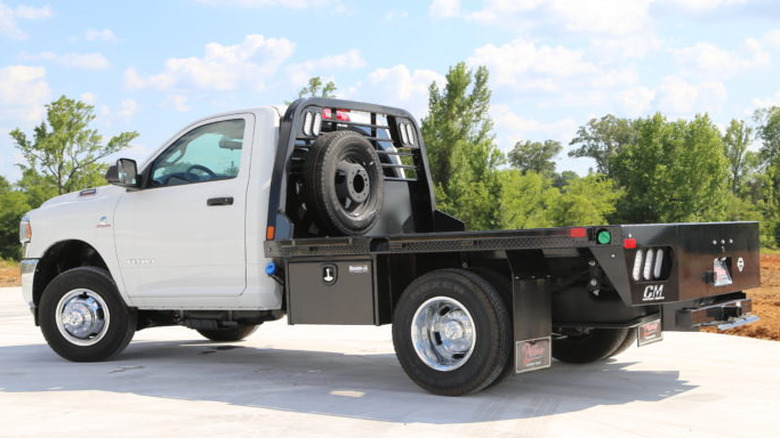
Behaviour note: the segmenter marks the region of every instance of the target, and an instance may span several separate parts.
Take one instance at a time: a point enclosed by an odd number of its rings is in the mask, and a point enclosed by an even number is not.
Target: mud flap
[[[660,318],[652,321],[642,324],[637,327],[637,346],[640,347],[654,343],[659,342],[663,339],[662,334],[662,324]]]
[[[522,373],[550,367],[551,363],[551,332],[552,328],[551,317],[551,299],[548,280],[517,280],[513,280],[513,314],[515,349],[515,373]]]

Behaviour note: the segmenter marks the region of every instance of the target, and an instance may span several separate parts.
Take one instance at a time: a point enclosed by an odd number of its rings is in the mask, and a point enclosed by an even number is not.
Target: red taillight
[[[323,119],[342,121],[350,122],[349,110],[336,109],[334,115],[334,110],[330,108],[323,108],[322,115]]]
[[[636,249],[637,247],[637,242],[635,238],[626,238],[628,239],[624,239],[623,245],[625,249]]]
[[[587,236],[587,229],[585,228],[571,228],[570,231],[570,237],[575,238],[583,238]]]

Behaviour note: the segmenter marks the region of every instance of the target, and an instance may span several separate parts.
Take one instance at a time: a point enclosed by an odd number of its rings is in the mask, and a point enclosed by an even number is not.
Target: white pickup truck
[[[614,356],[634,343],[641,345],[661,340],[661,330],[694,330],[703,325],[734,326],[756,320],[743,290],[760,284],[757,223],[676,224],[588,226],[545,229],[465,232],[463,222],[436,210],[422,138],[414,118],[404,110],[371,104],[315,98],[298,100],[287,108],[267,107],[221,114],[189,124],[142,163],[122,158],[106,175],[110,185],[57,197],[28,213],[21,222],[23,295],[51,348],[71,361],[97,361],[112,358],[126,347],[137,329],[178,324],[193,328],[209,339],[222,342],[240,341],[264,322],[287,316],[289,324],[393,324],[393,340],[399,361],[412,380],[435,394],[458,395],[482,390],[506,375],[549,367],[552,358],[581,364]]]

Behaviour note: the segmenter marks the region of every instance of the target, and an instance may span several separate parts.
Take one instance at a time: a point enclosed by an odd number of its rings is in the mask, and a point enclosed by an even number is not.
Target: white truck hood
[[[65,204],[76,203],[88,203],[97,200],[105,200],[109,198],[118,198],[126,189],[117,186],[109,185],[99,187],[87,189],[58,196],[45,201],[39,208],[44,209]]]

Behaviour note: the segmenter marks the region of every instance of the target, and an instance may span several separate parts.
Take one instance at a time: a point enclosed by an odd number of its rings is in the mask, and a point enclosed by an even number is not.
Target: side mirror
[[[124,187],[133,188],[138,188],[140,185],[139,181],[140,179],[137,172],[137,165],[135,160],[123,158],[118,160],[116,165],[109,167],[109,168],[105,176],[108,183]]]

